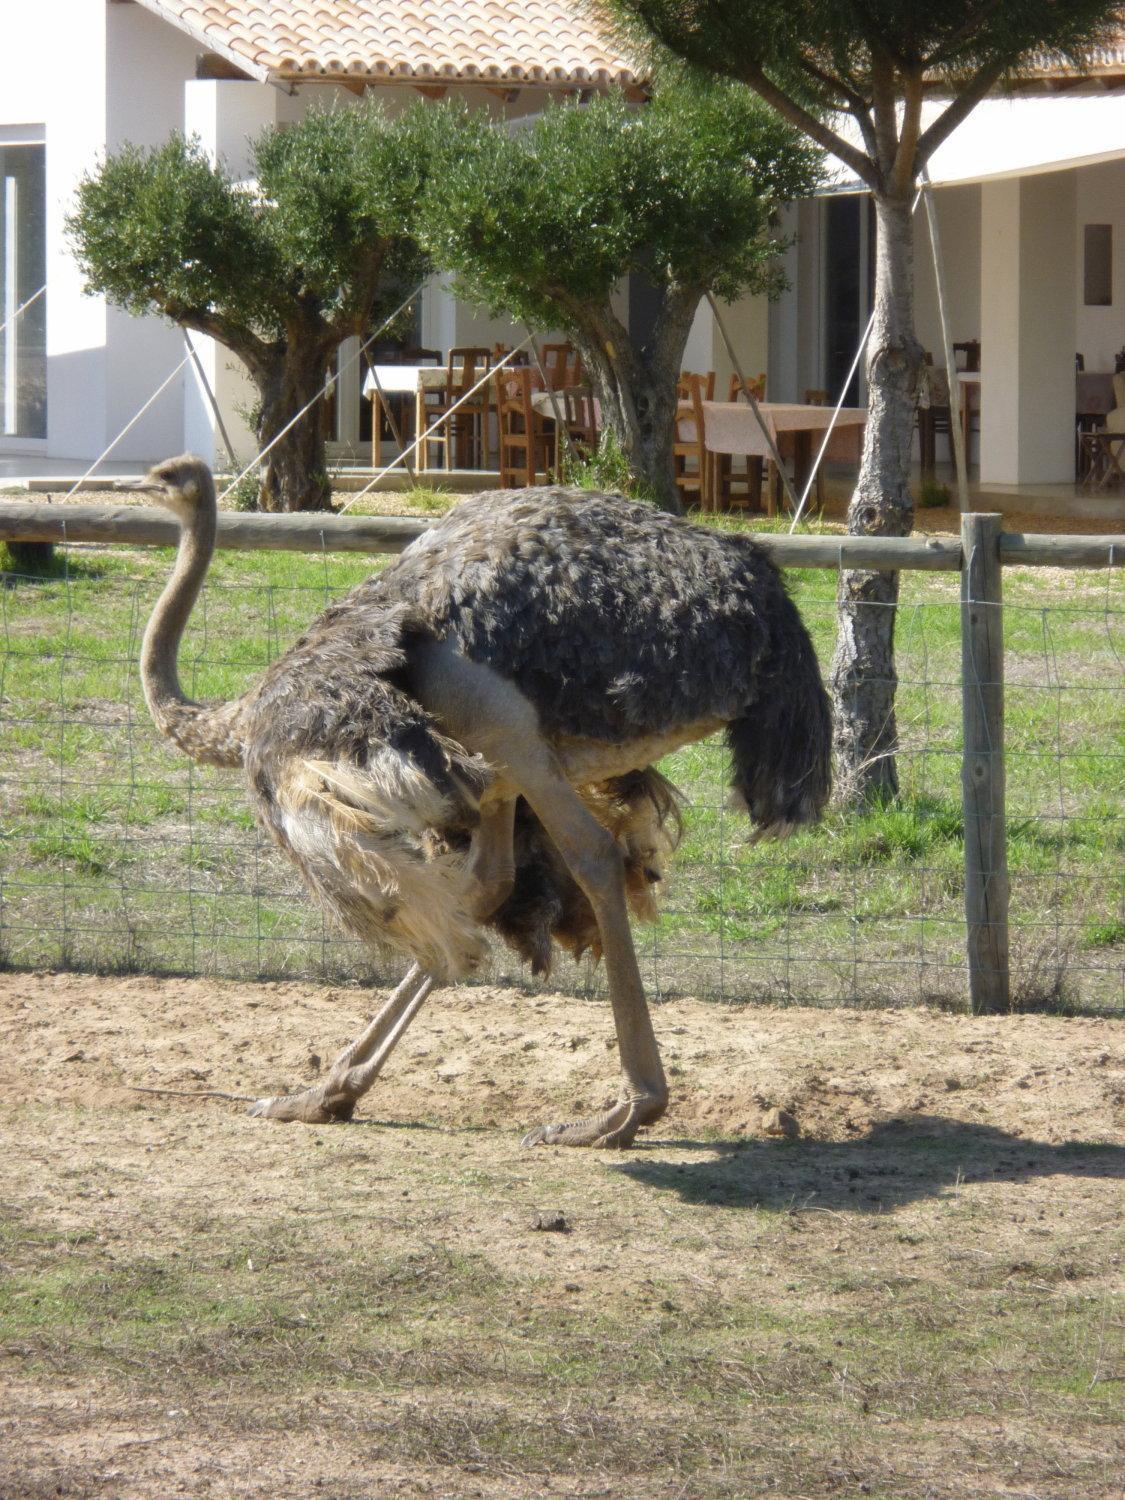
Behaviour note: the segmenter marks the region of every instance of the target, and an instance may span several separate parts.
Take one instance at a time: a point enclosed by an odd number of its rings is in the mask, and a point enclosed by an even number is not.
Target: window
[[[45,232],[45,146],[0,144],[0,363],[0,437],[46,438],[46,294],[42,290],[46,277]]]
[[[1087,224],[1085,228],[1084,251],[1084,303],[1088,306],[1108,306],[1112,304],[1112,226],[1108,224]]]

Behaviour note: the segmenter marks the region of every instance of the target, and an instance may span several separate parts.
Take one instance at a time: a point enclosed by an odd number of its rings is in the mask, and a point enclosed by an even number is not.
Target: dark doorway
[[[861,215],[867,199],[858,195],[828,198],[825,207],[825,385],[831,402],[835,403],[851,366],[862,331],[862,304],[868,299],[861,297],[862,275]],[[845,397],[845,405],[859,405],[858,371],[849,384]]]

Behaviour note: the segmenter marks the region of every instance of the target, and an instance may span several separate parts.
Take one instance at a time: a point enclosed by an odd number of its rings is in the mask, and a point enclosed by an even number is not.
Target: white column
[[[798,249],[798,209],[796,205],[785,205],[780,216],[780,231],[790,242],[784,254],[783,265],[788,286],[781,296],[768,305],[768,337],[767,398],[773,401],[791,401],[796,399],[798,383],[798,318],[799,300],[802,289]]]
[[[982,348],[980,477],[983,484],[1066,483],[1074,478],[1075,360],[1076,189],[1074,172],[1059,172],[982,185],[981,254],[981,340]]]
[[[356,336],[343,341],[339,349],[336,362],[337,377],[336,384],[336,431],[333,438],[346,447],[356,451],[359,447],[360,415],[361,389],[365,366],[363,358],[358,353],[362,342]]]
[[[185,84],[184,133],[198,136],[211,160],[222,160],[235,179],[249,176],[251,143],[264,129],[276,123],[279,93],[269,86],[241,80],[191,80]],[[241,467],[256,453],[256,438],[245,417],[256,405],[258,395],[243,366],[225,346],[195,332],[191,337],[208,381],[216,397]],[[185,448],[202,456],[208,463],[226,465],[226,454],[211,405],[195,369],[191,367],[185,393],[184,428]]]

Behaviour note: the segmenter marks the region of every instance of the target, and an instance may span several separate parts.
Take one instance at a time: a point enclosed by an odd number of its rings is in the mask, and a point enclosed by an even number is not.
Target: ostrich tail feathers
[[[832,714],[813,648],[793,609],[794,629],[784,647],[785,680],[766,681],[754,703],[739,717],[728,724],[726,733],[733,760],[732,784],[737,798],[742,801],[755,826],[754,841],[784,837],[799,826],[817,822],[831,791]]]

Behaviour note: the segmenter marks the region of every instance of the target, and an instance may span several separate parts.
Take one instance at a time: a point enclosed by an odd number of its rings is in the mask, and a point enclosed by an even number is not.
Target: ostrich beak
[[[141,492],[155,493],[160,487],[146,476],[133,479],[116,481],[113,486],[114,491]]]

